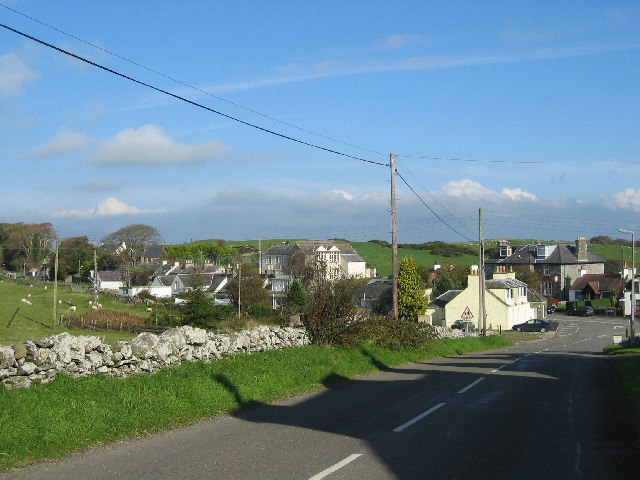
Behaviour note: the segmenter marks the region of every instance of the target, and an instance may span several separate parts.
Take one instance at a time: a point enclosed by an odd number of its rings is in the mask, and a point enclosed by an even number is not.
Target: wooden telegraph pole
[[[479,309],[478,328],[481,329],[481,335],[486,337],[486,322],[485,299],[485,278],[484,243],[482,225],[482,210],[480,207],[479,212],[479,269],[478,273],[479,277]]]
[[[390,157],[391,181],[391,211],[392,243],[392,268],[393,274],[392,291],[393,313],[394,319],[398,320],[399,316],[398,305],[398,273],[397,242],[396,202],[395,183],[395,176],[396,172],[395,167],[395,154],[391,152]]]
[[[58,273],[59,253],[59,249],[58,242],[59,241],[55,240],[55,254],[53,286],[53,302],[52,321],[52,325],[55,329],[57,321],[57,290],[58,284],[57,279]]]

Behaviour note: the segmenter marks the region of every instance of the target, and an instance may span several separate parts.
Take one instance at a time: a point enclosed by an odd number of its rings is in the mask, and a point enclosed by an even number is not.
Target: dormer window
[[[501,245],[500,248],[500,257],[506,258],[509,254],[509,246],[505,245]]]

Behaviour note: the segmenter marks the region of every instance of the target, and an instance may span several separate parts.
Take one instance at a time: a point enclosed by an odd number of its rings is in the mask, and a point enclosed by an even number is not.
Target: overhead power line
[[[422,204],[426,207],[444,224],[451,230],[462,237],[470,241],[474,241],[472,239],[461,233],[454,228],[450,225],[431,208],[413,188],[409,184],[400,173],[396,171],[397,175],[414,194],[418,198]]]
[[[141,68],[172,81],[193,90],[254,114],[281,124],[318,137],[375,154],[387,156],[386,154],[364,147],[330,137],[282,120],[229,100],[202,89],[169,75],[149,67],[143,64],[83,39],[79,37],[10,7],[1,3],[0,6],[48,28],[119,59]]]
[[[40,44],[64,54],[101,69],[112,74],[174,98],[224,117],[236,122],[275,136],[330,153],[368,163],[387,167],[390,165],[383,163],[374,161],[351,155],[313,143],[308,142],[295,138],[238,118],[168,91],[155,86],[114,70],[83,57],[15,29],[1,23],[0,26],[6,29]]]

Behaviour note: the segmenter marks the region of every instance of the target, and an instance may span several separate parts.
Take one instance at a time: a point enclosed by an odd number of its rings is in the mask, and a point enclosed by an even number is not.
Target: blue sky
[[[0,0],[0,23],[143,82],[261,128],[345,155],[340,155],[277,136],[166,95],[70,57],[9,30],[0,27],[0,222],[51,222],[61,238],[80,235],[99,239],[123,226],[140,222],[156,227],[168,244],[199,239],[315,238],[390,239],[389,152],[397,153],[398,234],[400,242],[477,240],[479,211],[482,207],[484,238],[527,238],[564,240],[601,235],[618,237],[617,228],[640,230],[640,4],[636,1],[253,1],[74,1]]]

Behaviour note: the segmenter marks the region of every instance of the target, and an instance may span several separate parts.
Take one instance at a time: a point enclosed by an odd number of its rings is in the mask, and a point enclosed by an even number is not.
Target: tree
[[[204,282],[201,274],[192,274],[191,279],[191,287],[189,291],[184,294],[185,303],[182,312],[182,316],[181,320],[183,325],[190,325],[204,328],[217,326],[220,321],[221,313],[216,307],[213,302],[206,294],[203,289]]]
[[[246,312],[252,307],[260,304],[270,306],[269,296],[263,285],[263,279],[259,275],[257,266],[245,264],[240,266],[238,274],[231,281],[228,288],[237,307],[239,302],[242,311]]]
[[[299,312],[304,311],[306,307],[306,298],[304,290],[301,283],[297,280],[294,279],[290,284],[287,294],[287,300],[286,305],[292,310]]]
[[[89,270],[93,270],[93,246],[89,244],[88,238],[84,236],[66,238],[59,243],[58,250],[59,261],[58,262],[58,279],[63,279],[69,275],[75,274],[79,275],[83,273],[88,274]]]
[[[438,276],[435,281],[435,287],[432,296],[437,297],[450,290],[455,289],[463,289],[467,287],[468,281],[469,267],[454,262],[450,262],[443,266],[441,268],[438,272]]]
[[[417,265],[413,257],[404,257],[401,261],[398,271],[398,312],[400,316],[413,320],[417,320],[418,315],[424,314],[427,304],[423,291],[420,286],[420,277],[417,269]]]
[[[539,278],[537,274],[527,266],[519,266],[514,269],[515,273],[516,279],[526,283],[529,289],[540,293],[541,287],[541,283]]]
[[[125,243],[127,248],[126,256],[132,264],[137,255],[142,252],[145,246],[158,244],[162,241],[162,237],[154,227],[142,224],[133,224],[119,229],[103,238],[103,243],[116,244],[120,244]]]
[[[39,266],[42,262],[52,251],[53,242],[56,238],[56,233],[50,223],[41,223],[39,224],[14,224],[4,232],[8,234],[6,240],[6,247],[14,252],[14,268],[19,263],[18,256],[26,266]]]

